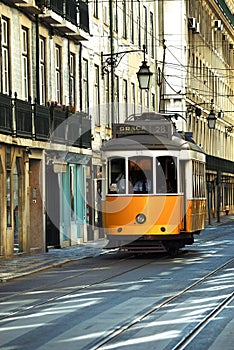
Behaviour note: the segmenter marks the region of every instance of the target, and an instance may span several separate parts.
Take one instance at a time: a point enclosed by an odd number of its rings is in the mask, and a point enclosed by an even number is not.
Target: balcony
[[[62,106],[52,103],[48,106],[43,106],[36,103],[32,104],[31,101],[24,101],[17,98],[17,93],[13,99],[11,96],[0,93],[0,134],[6,134],[21,138],[30,138],[33,140],[48,142],[60,143],[81,148],[91,148],[91,121],[88,115],[84,113],[73,113],[69,110],[69,106]]]
[[[57,24],[54,24],[54,27],[58,29],[61,33],[65,34],[69,34],[74,33],[74,35],[77,31],[77,29],[76,25],[75,25],[71,22],[65,19],[63,19],[61,23]]]
[[[78,27],[84,31],[88,33],[89,33],[89,17],[88,2],[87,2],[80,0],[78,3]]]
[[[52,125],[51,141],[54,142],[66,144],[70,146],[76,146],[82,148],[91,148],[91,121],[88,115],[84,113],[73,113],[75,114],[70,113],[68,106],[61,107],[57,107],[52,105],[50,108]]]
[[[42,1],[32,0],[28,0],[26,1],[16,1],[15,3],[22,9],[24,9],[29,13],[33,15],[38,14],[41,12],[41,6],[40,6]]]
[[[29,3],[27,2],[31,0],[12,0],[13,3],[17,5],[24,3]]]
[[[36,104],[34,106],[34,131],[35,139],[37,140],[48,141],[50,134],[50,112],[48,107],[43,106]]]
[[[6,134],[12,134],[12,112],[11,97],[7,95],[4,94],[0,94],[0,132]]]
[[[68,0],[57,0],[59,1],[51,0],[44,0],[36,1],[39,7],[43,9],[43,13],[39,15],[45,22],[55,27],[59,31],[63,34],[67,34],[72,38],[79,40],[88,40],[89,26],[88,8],[88,4],[84,1]]]
[[[14,132],[15,136],[20,137],[32,138],[32,106],[30,102],[20,100],[16,98],[15,98],[13,102],[14,108],[15,124],[15,128]]]
[[[64,107],[58,107],[52,103],[50,107],[51,127],[51,133],[50,140],[53,142],[62,143],[66,143],[66,119],[67,115]]]
[[[77,26],[77,5],[75,0],[71,0],[69,1],[65,1],[65,17],[67,21],[69,21],[76,26]]]
[[[75,33],[68,33],[69,37],[77,40],[80,41],[88,40],[89,38],[89,18],[88,7],[88,3],[87,3],[83,1],[79,1],[78,3],[77,12],[77,29]]]
[[[84,113],[75,113],[74,115],[70,115],[68,120],[67,121],[67,140],[69,145],[72,145],[85,148],[91,148],[91,121],[88,115]]]

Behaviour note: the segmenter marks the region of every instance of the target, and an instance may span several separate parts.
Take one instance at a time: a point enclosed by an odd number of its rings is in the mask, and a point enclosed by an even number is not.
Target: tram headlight
[[[138,214],[136,217],[136,221],[138,224],[142,224],[145,223],[146,219],[146,216],[142,213]]]

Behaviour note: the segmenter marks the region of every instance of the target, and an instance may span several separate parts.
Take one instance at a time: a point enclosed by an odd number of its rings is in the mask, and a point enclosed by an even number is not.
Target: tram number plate
[[[162,125],[158,126],[152,126],[149,128],[151,133],[154,134],[168,134],[168,126]]]

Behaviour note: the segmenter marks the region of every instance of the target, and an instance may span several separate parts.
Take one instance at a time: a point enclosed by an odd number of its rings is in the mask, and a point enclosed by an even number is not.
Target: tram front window
[[[170,156],[161,156],[156,158],[156,192],[159,193],[176,193],[177,191],[177,179],[176,162],[176,158],[174,158]]]
[[[152,178],[153,166],[152,157],[142,156],[135,156],[137,157],[133,157],[129,158],[128,164],[129,172],[129,193],[140,194],[149,193],[153,193],[153,180],[152,182],[153,176]]]
[[[108,165],[108,193],[113,194],[122,193],[126,193],[126,179],[125,162],[125,158],[114,158],[109,160]]]

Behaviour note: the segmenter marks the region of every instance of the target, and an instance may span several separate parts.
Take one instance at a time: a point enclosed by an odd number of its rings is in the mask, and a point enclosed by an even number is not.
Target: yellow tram
[[[200,147],[193,142],[190,133],[178,133],[170,117],[156,113],[145,113],[130,118],[123,124],[114,124],[113,139],[105,143],[102,150],[103,168],[102,205],[103,223],[104,231],[109,242],[106,248],[118,247],[122,250],[138,252],[149,251],[168,251],[173,254],[180,248],[187,244],[192,244],[194,240],[193,235],[200,233],[204,226],[206,206],[205,189],[205,155]]]

